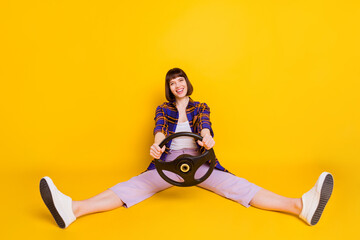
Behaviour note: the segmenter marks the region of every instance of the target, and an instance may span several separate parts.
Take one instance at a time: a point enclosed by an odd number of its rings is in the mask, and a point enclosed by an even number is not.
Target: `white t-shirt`
[[[181,136],[183,137],[178,137],[173,139],[171,143],[170,149],[175,150],[177,150],[187,148],[192,148],[196,149],[198,148],[193,137]],[[180,132],[192,132],[191,129],[189,122],[190,121],[185,121],[187,122],[180,123],[178,122],[175,132],[175,133]]]

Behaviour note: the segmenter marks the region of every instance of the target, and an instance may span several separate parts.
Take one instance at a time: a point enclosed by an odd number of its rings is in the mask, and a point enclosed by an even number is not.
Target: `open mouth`
[[[176,91],[179,95],[180,94],[183,92],[184,88],[180,89]]]

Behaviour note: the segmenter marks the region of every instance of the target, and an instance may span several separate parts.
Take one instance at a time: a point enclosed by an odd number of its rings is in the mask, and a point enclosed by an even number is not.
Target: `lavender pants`
[[[247,181],[246,179],[238,177],[232,174],[215,169],[212,173],[206,180],[199,184],[197,186],[211,191],[241,204],[246,207],[250,206],[249,202],[251,201],[254,196],[261,188],[254,184]],[[173,186],[162,179],[155,169],[147,171],[124,182],[119,183],[109,189],[113,191],[124,203],[124,207],[128,208],[150,197],[158,192]],[[189,154],[195,156],[200,155],[199,149],[182,149],[180,150],[170,150],[170,151],[165,160],[166,162],[174,160],[178,156],[182,154]],[[201,166],[196,172],[195,177],[197,179],[203,176],[209,168],[207,163]],[[179,176],[174,173],[163,171],[167,176],[172,179],[179,182],[183,180]]]

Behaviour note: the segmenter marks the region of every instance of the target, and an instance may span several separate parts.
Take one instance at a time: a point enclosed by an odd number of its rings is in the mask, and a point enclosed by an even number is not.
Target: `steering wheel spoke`
[[[181,176],[184,180],[185,183],[190,183],[195,181],[195,171],[192,171],[186,174],[183,173],[181,174],[178,175]]]
[[[168,162],[160,161],[157,163],[159,165],[157,166],[163,170],[168,171],[175,173],[177,172],[176,165],[175,166],[172,162]]]
[[[194,164],[194,168],[197,169],[202,166],[202,165],[210,160],[211,160],[211,154],[212,156],[211,152],[205,152],[205,153],[199,156],[192,157],[191,159],[193,160]]]

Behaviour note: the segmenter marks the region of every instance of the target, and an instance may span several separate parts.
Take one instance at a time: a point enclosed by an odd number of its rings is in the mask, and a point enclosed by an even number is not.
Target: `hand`
[[[160,158],[162,154],[165,150],[165,144],[161,149],[158,144],[154,143],[150,148],[150,154],[153,158],[158,159]]]
[[[197,142],[200,146],[204,146],[206,150],[208,150],[212,148],[215,144],[215,142],[211,135],[208,134],[203,137],[202,141],[198,140]]]

